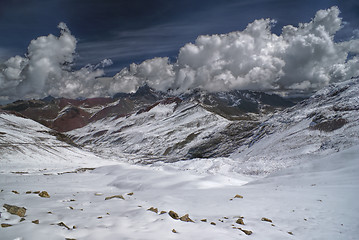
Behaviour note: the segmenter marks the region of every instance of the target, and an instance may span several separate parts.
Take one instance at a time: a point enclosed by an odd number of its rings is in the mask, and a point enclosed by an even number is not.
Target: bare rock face
[[[24,217],[26,213],[26,208],[22,207],[20,207],[13,205],[4,204],[3,207],[11,214],[12,214],[16,215],[20,217]]]

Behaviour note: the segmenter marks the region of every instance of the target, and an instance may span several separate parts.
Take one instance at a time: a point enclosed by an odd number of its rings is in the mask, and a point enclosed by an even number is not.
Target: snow
[[[214,133],[222,130],[231,122],[224,118],[208,111],[197,104],[191,102],[178,105],[174,103],[170,104],[159,104],[148,111],[137,114],[132,114],[126,117],[118,118],[107,118],[100,121],[94,122],[82,128],[71,131],[68,133],[76,137],[78,143],[88,148],[99,152],[103,156],[115,156],[126,161],[136,162],[139,155],[142,159],[149,158],[159,158],[164,155],[179,158],[183,157],[191,147],[195,146]],[[107,130],[105,134],[96,137],[97,132]]]
[[[146,152],[155,155],[177,142],[183,141],[191,134],[201,129],[201,134],[185,145],[184,150],[201,139],[221,130],[230,122],[194,104],[174,105],[158,105],[147,112],[131,115],[125,118],[102,120],[70,133],[80,137],[79,143],[94,139],[101,144],[96,154],[90,152],[91,144],[84,148],[69,145],[59,139],[47,128],[31,120],[0,112],[0,208],[6,203],[28,209],[23,220],[1,208],[0,223],[13,225],[0,228],[1,239],[115,239],[317,239],[341,239],[356,240],[359,233],[359,177],[358,80],[354,79],[320,91],[307,101],[270,117],[253,133],[253,137],[229,157],[174,161],[155,161],[148,165],[135,165],[142,161]],[[340,128],[327,132],[311,128],[317,115],[322,115],[327,119],[342,117],[347,122]],[[188,213],[193,222],[176,221],[168,215],[169,210],[175,211],[181,217]],[[119,136],[131,142],[125,146],[108,144]],[[35,191],[47,191],[51,198],[41,198]],[[139,153],[122,153],[125,147],[132,151],[139,148]],[[105,128],[109,130],[97,138],[92,136]],[[252,231],[252,235],[247,235],[238,228]],[[245,226],[235,222],[242,216]],[[123,199],[116,197],[106,201],[106,197],[122,195]],[[147,210],[152,207],[158,209],[158,213]],[[273,222],[262,221],[263,217],[268,218]],[[172,138],[166,137],[172,129]],[[36,225],[33,220],[40,220]]]
[[[6,139],[19,147],[25,142],[29,145],[34,141],[33,148],[23,147],[17,153],[1,155],[0,191],[0,205],[7,204],[26,207],[25,221],[20,222],[20,217],[8,214],[3,207],[0,222],[14,225],[1,230],[1,239],[62,239],[66,238],[85,239],[268,239],[356,239],[359,233],[359,223],[358,219],[359,205],[357,201],[359,194],[359,146],[354,146],[346,150],[324,156],[308,159],[295,166],[273,173],[265,177],[240,174],[240,162],[230,158],[206,159],[197,159],[165,164],[156,163],[151,166],[141,166],[99,158],[83,150],[66,147],[53,136],[47,136],[45,151],[35,140],[45,135],[46,128],[29,120],[1,113],[0,118],[2,122],[0,132],[6,133]],[[161,214],[148,211],[150,207],[158,208],[159,212],[173,210],[181,216],[188,214],[194,223],[172,219],[167,213]],[[79,167],[98,167],[92,171],[64,173],[64,170],[74,170]],[[47,191],[51,198],[42,198],[35,194],[26,194],[26,191]],[[239,227],[254,232],[249,237],[234,227]],[[105,197],[122,194],[125,199],[115,198],[105,201]],[[243,217],[244,226],[235,223],[239,217]],[[40,171],[48,165],[49,159],[53,164],[45,171]],[[20,135],[15,126],[25,127]],[[263,217],[271,219],[272,223],[261,221]],[[61,222],[65,224],[71,229],[56,225]],[[60,154],[49,151],[54,147]],[[237,193],[244,198],[233,198]],[[39,220],[39,225],[31,222],[35,220]],[[28,173],[14,173],[21,170]],[[178,232],[173,234],[172,228]],[[207,219],[207,223],[200,220]]]

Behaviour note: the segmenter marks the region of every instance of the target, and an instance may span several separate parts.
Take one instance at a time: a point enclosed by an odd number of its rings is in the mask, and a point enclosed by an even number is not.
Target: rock
[[[34,191],[33,194],[39,194],[41,192],[39,191]]]
[[[104,194],[102,193],[96,193],[93,195],[98,196],[102,196]]]
[[[146,210],[151,211],[157,213],[158,213],[158,209],[153,207],[150,207],[150,208]]]
[[[15,190],[13,190],[11,191],[15,194],[19,194],[20,193]]]
[[[209,223],[212,225],[216,225],[216,223],[214,222]]]
[[[1,225],[2,228],[11,227],[13,225],[9,224],[3,223]]]
[[[238,224],[245,225],[243,220],[244,219],[240,218],[235,222]]]
[[[161,210],[160,215],[167,213],[166,211],[162,211]]]
[[[106,197],[105,200],[109,200],[115,198],[119,198],[125,200],[125,198],[121,195],[113,195],[115,196]]]
[[[67,228],[68,230],[72,229],[68,227],[65,223],[61,222],[56,225],[61,226]]]
[[[20,221],[21,222],[25,221],[26,219],[25,218],[21,218]]]
[[[39,224],[39,220],[36,220],[32,221],[32,223],[37,224]]]
[[[27,191],[24,193],[29,194],[33,193],[31,192],[33,191]]]
[[[45,191],[43,191],[38,194],[38,195],[43,198],[50,198],[50,195]]]
[[[293,235],[293,233],[292,232],[288,232],[288,234]]]
[[[24,217],[26,213],[26,208],[22,207],[20,207],[12,205],[4,204],[3,207],[11,214],[12,214],[16,215],[20,217]]]
[[[271,222],[272,224],[272,220],[268,218],[263,217],[261,220],[262,221]]]
[[[207,222],[207,219],[202,219],[199,221],[206,222]]]
[[[189,214],[185,214],[184,216],[180,217],[180,220],[186,222],[195,222],[193,220],[189,218]]]
[[[237,194],[233,197],[236,198],[241,198],[242,200],[243,196]]]
[[[172,229],[173,234],[174,233],[176,233],[178,232],[174,229]]]
[[[126,194],[130,196],[131,196],[135,193],[132,192],[130,193]]]
[[[178,218],[179,220],[179,217],[177,213],[171,210],[171,212],[170,210],[168,214],[172,217],[172,218],[177,220]]]
[[[246,234],[247,235],[251,235],[253,232],[249,230],[241,229],[243,228],[237,228]]]

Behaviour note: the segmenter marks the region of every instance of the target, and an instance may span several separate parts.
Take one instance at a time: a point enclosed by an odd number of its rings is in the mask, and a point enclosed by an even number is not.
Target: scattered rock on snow
[[[173,234],[174,233],[176,233],[178,232],[174,229],[172,229]]]
[[[235,222],[238,224],[244,225],[244,222],[242,218],[240,218]]]
[[[161,210],[160,215],[167,213],[166,211],[162,211]]]
[[[26,213],[26,208],[22,207],[20,207],[13,205],[4,204],[3,207],[11,214],[12,214],[16,215],[20,217],[24,217]]]
[[[207,219],[201,219],[202,222],[207,222]]]
[[[43,198],[50,198],[50,195],[46,192],[48,191],[43,191],[39,193],[39,196]]]
[[[293,235],[293,233],[289,231],[288,234]]]
[[[125,200],[125,198],[121,195],[113,195],[115,196],[106,197],[105,200],[109,200],[115,198],[119,198]]]
[[[2,228],[11,227],[13,225],[9,224],[3,223],[1,225]]]
[[[262,221],[271,222],[272,224],[272,220],[268,218],[264,217],[260,220]]]
[[[168,214],[172,217],[172,218],[177,220],[178,218],[179,220],[179,217],[177,213],[171,210],[171,212],[170,210]]]
[[[56,225],[61,226],[67,228],[68,230],[72,229],[68,227],[65,223],[61,222]]]
[[[253,232],[249,230],[241,229],[243,228],[237,228],[246,234],[247,235],[251,235]]]
[[[241,198],[242,200],[243,196],[241,195],[236,194],[234,197],[235,198]]]
[[[209,223],[212,225],[216,225],[216,223],[214,222]]]
[[[150,207],[150,208],[146,210],[151,211],[157,213],[158,213],[158,209],[153,207]]]
[[[193,220],[189,218],[189,214],[185,214],[184,216],[180,217],[180,220],[186,222],[195,222]]]
[[[19,194],[19,192],[15,190],[13,190],[11,191],[15,194]]]
[[[126,194],[130,196],[131,196],[135,193],[132,192],[130,193]]]
[[[32,223],[37,224],[39,224],[39,220],[36,220],[32,221]]]

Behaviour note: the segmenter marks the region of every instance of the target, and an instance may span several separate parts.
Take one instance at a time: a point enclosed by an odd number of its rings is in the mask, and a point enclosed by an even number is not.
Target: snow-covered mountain
[[[286,167],[300,164],[305,159],[309,159],[327,155],[344,150],[353,146],[359,145],[359,79],[354,79],[338,84],[332,85],[318,92],[308,99],[291,108],[289,108],[275,114],[260,124],[253,133],[246,141],[231,157],[237,159],[247,167],[243,172],[256,172],[261,173],[272,172]]]
[[[86,119],[84,126],[63,134],[40,124],[18,113],[7,111],[0,111],[0,205],[1,239],[8,239],[236,239],[246,238],[261,239],[356,239],[359,233],[358,217],[359,169],[359,79],[353,79],[324,89],[308,99],[292,107],[283,105],[285,100],[269,95],[248,92],[208,94],[201,92],[175,97],[152,95],[158,93],[147,91],[138,95],[119,95],[103,104],[97,102],[90,106],[85,100],[73,100],[72,107],[89,113],[88,118],[72,113],[75,119]],[[66,103],[62,108],[58,107],[56,118],[71,123],[71,107]],[[31,115],[31,108],[37,109],[38,113],[46,111],[46,103],[38,107],[29,107],[19,112]],[[9,205],[26,208],[26,214],[21,216],[14,214]],[[250,108],[243,109],[244,98],[253,103]],[[38,194],[45,190],[51,197],[45,198]],[[52,106],[59,106],[56,99],[50,99]],[[280,99],[280,104],[274,105],[274,99]],[[270,97],[270,105],[262,96]],[[181,219],[176,219],[175,211]]]

